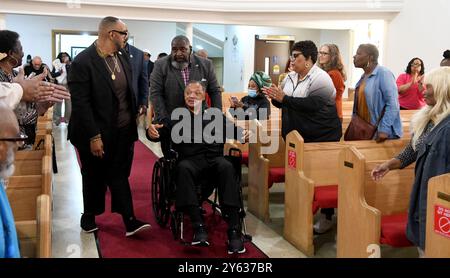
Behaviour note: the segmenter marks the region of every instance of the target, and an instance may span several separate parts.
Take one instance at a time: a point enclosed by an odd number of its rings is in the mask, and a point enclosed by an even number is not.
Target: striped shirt
[[[189,81],[190,74],[189,67],[184,68],[186,69],[181,70],[181,74],[185,85],[187,85]]]

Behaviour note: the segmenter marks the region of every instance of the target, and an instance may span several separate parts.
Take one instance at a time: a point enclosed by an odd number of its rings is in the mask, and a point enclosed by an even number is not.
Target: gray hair
[[[117,23],[120,19],[116,17],[110,16],[108,16],[104,18],[100,21],[98,28],[99,32],[100,33],[104,32],[108,30]]]
[[[172,40],[171,44],[174,44],[174,42],[182,41],[186,43],[188,45],[190,45],[190,41],[189,40],[186,36],[182,35],[177,35],[179,36],[174,37]]]
[[[379,54],[379,50],[378,49],[375,45],[371,44],[362,44],[358,47],[364,50],[368,55],[372,57],[372,62],[377,63],[378,63]]]

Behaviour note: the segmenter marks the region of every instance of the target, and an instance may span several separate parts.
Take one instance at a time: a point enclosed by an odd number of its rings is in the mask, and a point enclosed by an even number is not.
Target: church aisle
[[[81,231],[79,223],[81,214],[83,210],[81,182],[81,176],[74,148],[67,139],[67,125],[63,123],[56,127],[55,125],[53,129],[53,134],[56,146],[56,151],[58,174],[53,175],[53,220],[52,243],[52,252],[53,258],[98,258],[99,256],[96,245],[94,234],[87,234]]]

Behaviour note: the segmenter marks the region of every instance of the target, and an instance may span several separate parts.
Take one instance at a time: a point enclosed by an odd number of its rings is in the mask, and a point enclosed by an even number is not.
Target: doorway
[[[70,55],[72,60],[74,59],[77,54],[89,46],[94,42],[97,37],[97,32],[91,31],[83,31],[61,30],[52,30],[52,56],[54,60],[60,52],[66,52]]]
[[[290,50],[294,42],[294,39],[280,39],[275,36],[265,39],[256,34],[255,39],[255,58],[254,71],[263,71],[271,77],[273,84],[278,85],[278,81],[280,74],[284,73],[286,65],[289,60]],[[287,37],[285,36],[279,36],[282,37]]]

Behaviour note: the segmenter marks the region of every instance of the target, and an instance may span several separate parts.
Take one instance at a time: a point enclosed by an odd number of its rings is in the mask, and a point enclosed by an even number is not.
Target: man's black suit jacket
[[[72,114],[68,129],[68,138],[75,147],[89,150],[90,144],[90,139],[96,135],[101,134],[105,152],[116,134],[118,130],[117,125],[119,102],[114,91],[114,85],[111,78],[111,74],[107,68],[105,60],[98,55],[95,45],[93,44],[77,55],[75,59],[72,63],[71,71],[68,78],[68,83],[71,94],[72,106]],[[132,115],[137,115],[136,106],[137,101],[132,86],[132,75],[129,60],[124,50],[118,52],[117,56],[121,63],[128,83],[128,95],[130,103],[130,107]],[[136,122],[131,120],[131,129],[132,135],[130,140],[136,141],[138,137],[137,133]]]

